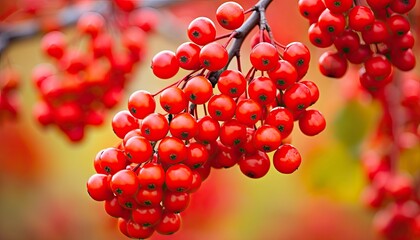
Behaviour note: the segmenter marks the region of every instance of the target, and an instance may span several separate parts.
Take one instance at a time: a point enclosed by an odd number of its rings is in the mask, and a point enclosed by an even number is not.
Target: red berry
[[[288,174],[292,173],[297,170],[301,163],[301,156],[298,150],[293,146],[289,144],[284,144],[279,147],[275,152],[273,156],[273,164],[276,169],[280,172],[283,173]]]
[[[151,66],[154,75],[162,79],[167,79],[173,77],[178,72],[179,68],[179,64],[176,56],[174,52],[167,50],[163,50],[155,55],[152,59]]]
[[[245,16],[244,15],[244,10],[241,5],[235,2],[229,1],[231,2],[226,2],[222,4],[217,8],[216,13],[216,17],[219,24],[224,28],[229,30],[233,30],[240,27],[243,24]]]

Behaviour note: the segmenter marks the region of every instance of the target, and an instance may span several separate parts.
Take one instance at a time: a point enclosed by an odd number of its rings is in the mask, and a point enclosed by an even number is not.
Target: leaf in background
[[[305,185],[311,191],[328,195],[338,200],[346,202],[358,202],[360,198],[360,193],[365,184],[364,176],[358,159],[351,154],[345,146],[339,143],[330,142],[307,153],[305,167],[301,169],[303,170],[302,177]]]
[[[374,109],[372,109],[371,104],[369,106],[365,106],[358,101],[349,101],[337,114],[337,115],[333,122],[333,126],[335,135],[335,138],[353,151],[356,150],[363,141],[369,130],[371,130],[374,122],[376,118],[374,116]]]

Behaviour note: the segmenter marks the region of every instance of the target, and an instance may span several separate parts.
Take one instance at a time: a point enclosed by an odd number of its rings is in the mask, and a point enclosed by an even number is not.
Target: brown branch
[[[221,73],[226,70],[230,63],[233,57],[240,57],[240,50],[244,40],[253,29],[260,24],[260,21],[266,21],[266,19],[260,19],[263,17],[265,18],[265,15],[261,16],[260,11],[261,9],[265,10],[273,0],[261,0],[253,7],[254,11],[248,19],[244,23],[241,27],[235,30],[236,33],[234,37],[235,38],[231,46],[228,51],[229,57],[228,63],[227,63],[226,67],[218,71],[213,72],[209,75],[209,79],[213,86],[216,85]]]

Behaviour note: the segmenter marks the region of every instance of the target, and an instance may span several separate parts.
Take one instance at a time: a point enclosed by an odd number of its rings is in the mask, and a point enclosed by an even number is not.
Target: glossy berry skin
[[[120,218],[129,219],[131,214],[131,211],[127,209],[120,205],[120,204],[118,201],[118,197],[115,196],[111,199],[105,200],[104,203],[104,209],[107,214],[112,217],[116,218]]]
[[[277,89],[275,85],[271,79],[267,77],[262,76],[254,78],[248,86],[248,93],[250,98],[254,100],[262,106],[263,106],[271,104],[274,100],[276,96],[276,91]]]
[[[190,168],[185,165],[180,163],[181,164],[175,164],[171,166],[166,170],[165,181],[168,190],[174,192],[185,192],[189,190],[191,188],[193,179],[192,172]]]
[[[154,228],[146,226],[141,225],[137,223],[132,220],[128,220],[126,227],[127,229],[127,235],[131,238],[144,239],[148,238],[152,236],[154,232]]]
[[[235,119],[230,119],[232,120],[225,121],[221,126],[219,135],[221,143],[222,143],[227,146],[231,146],[238,145],[246,140],[246,127],[237,120]]]
[[[213,95],[210,99],[208,103],[208,112],[210,116],[214,119],[218,121],[225,121],[230,119],[234,116],[236,107],[236,102],[230,96],[223,94],[219,94],[217,95]]]
[[[318,101],[320,94],[318,87],[313,81],[305,80],[299,82],[302,83],[306,85],[309,89],[311,94],[311,105],[315,104]]]
[[[198,141],[207,144],[211,142],[214,142],[219,137],[220,127],[220,123],[216,120],[209,116],[204,116],[197,121],[197,126],[198,132],[195,138]]]
[[[139,180],[140,187],[145,188],[152,190],[162,187],[164,183],[165,177],[165,172],[161,164],[156,163],[152,162],[148,162],[141,167],[137,176]]]
[[[215,39],[216,33],[216,29],[214,24],[212,20],[206,17],[199,17],[191,21],[187,29],[187,34],[190,40],[195,43],[199,45],[203,46],[211,42]]]
[[[251,99],[241,99],[238,103],[235,110],[235,116],[236,118],[239,122],[248,126],[252,126],[260,120],[262,116],[262,107],[255,100]]]
[[[292,131],[294,126],[294,122],[293,115],[287,108],[281,107],[276,107],[272,109],[271,109],[267,116],[264,123],[275,127],[280,131],[282,138],[285,138],[290,135]]]
[[[307,110],[303,113],[302,114],[299,119],[299,127],[302,132],[303,133],[308,136],[314,136],[318,134],[324,130],[326,126],[326,122],[321,112],[317,111],[319,110],[309,109],[311,110]]]
[[[208,151],[204,145],[198,142],[191,142],[187,147],[187,158],[183,163],[193,170],[205,164],[209,157],[210,156]]]
[[[124,152],[127,156],[129,160],[130,161],[134,163],[141,163],[145,162],[151,158],[153,153],[153,150],[151,145],[149,141],[145,138],[141,136],[135,136],[130,138],[125,142],[124,147]]]
[[[353,1],[351,0],[324,0],[325,4],[325,5],[331,12],[336,13],[343,13],[347,11],[352,7],[353,3]]]
[[[184,42],[178,47],[175,53],[178,60],[179,64],[180,67],[187,70],[194,70],[198,69],[201,65],[199,59],[199,55],[201,50],[200,46],[192,42]]]
[[[87,184],[87,190],[90,197],[96,201],[103,201],[111,199],[114,197],[113,193],[109,186],[110,179],[109,175],[104,174],[100,174],[96,173],[98,174],[94,174],[88,179]]]
[[[344,76],[347,71],[348,67],[348,64],[346,59],[343,55],[338,52],[330,51],[326,51],[320,56],[319,61],[319,69],[321,73],[325,76],[333,78],[340,78]]]
[[[297,149],[293,146],[289,144],[284,144],[279,147],[274,154],[272,159],[274,167],[281,173],[288,174],[292,173],[297,170],[301,163],[301,156]]]
[[[142,120],[141,125],[141,132],[144,137],[150,141],[157,141],[165,137],[169,130],[169,124],[167,119],[162,114],[158,113],[154,113],[150,114]]]
[[[326,8],[324,3],[323,0],[299,0],[298,2],[298,6],[299,12],[303,17],[309,20],[309,22],[313,23],[317,21],[319,16],[324,10]]]
[[[179,88],[174,86],[166,89],[160,94],[159,102],[161,107],[167,112],[171,114],[175,114],[179,113],[187,108],[188,104],[188,100],[186,97],[185,93]]]
[[[229,1],[231,2],[227,2],[223,3],[217,8],[216,13],[216,18],[219,24],[224,28],[229,30],[233,30],[238,28],[243,24],[245,17],[244,12],[244,8],[243,10],[242,6],[235,2]]]
[[[310,56],[310,52],[307,46],[304,44],[300,42],[292,42],[288,44],[287,44],[283,54],[283,59],[291,63],[295,68],[298,74],[298,80],[299,80],[305,76],[309,68]]]
[[[162,79],[167,79],[173,77],[179,70],[179,64],[176,56],[174,52],[167,50],[163,50],[155,55],[152,59],[151,63],[151,67],[154,75]]]
[[[221,69],[227,65],[228,61],[228,53],[225,47],[221,44],[217,42],[211,42],[202,47],[199,54],[199,59],[201,66],[211,71],[216,71]]]
[[[298,82],[294,84],[284,92],[283,99],[285,105],[289,110],[294,111],[304,110],[305,109],[311,105],[311,94],[309,88],[304,84]]]
[[[115,148],[111,147],[103,150],[99,152],[97,157],[95,159],[94,164],[95,170],[99,173],[108,174],[112,174],[112,175],[123,169],[125,169],[127,160],[125,155],[122,150]]]
[[[132,116],[128,110],[122,110],[115,114],[112,120],[112,127],[114,132],[119,138],[123,139],[126,134],[130,131],[139,127],[139,124],[137,119]]]
[[[198,76],[191,78],[186,84],[184,89],[184,93],[185,93],[188,100],[193,103],[198,104],[203,104],[207,102],[209,100],[213,93],[213,89],[211,84],[209,80],[203,76]]]
[[[217,81],[217,86],[220,92],[229,96],[233,98],[241,96],[244,92],[246,88],[246,82],[245,78],[241,72],[237,70],[231,69],[227,69],[221,73],[218,82]]]
[[[165,208],[165,211],[169,212],[178,213],[179,213],[185,210],[188,206],[190,202],[190,194],[187,192],[176,192],[166,191],[162,200],[162,203]]]
[[[338,36],[343,32],[345,28],[346,22],[344,15],[341,13],[335,13],[329,10],[330,9],[325,9],[321,14],[319,17],[318,21],[321,31],[328,33],[333,36]]]
[[[265,152],[271,152],[275,150],[280,146],[282,138],[280,131],[275,127],[267,124],[261,126],[255,130],[253,137],[253,143],[257,150]]]
[[[348,17],[349,25],[351,29],[361,32],[369,28],[374,23],[375,19],[374,13],[373,12],[369,7],[365,6],[354,6],[350,11]]]
[[[162,163],[169,164],[174,164],[179,163],[183,161],[187,158],[187,149],[184,143],[178,138],[171,136],[167,136],[163,138],[159,144],[157,151],[158,153],[159,159]]]
[[[264,177],[268,172],[270,167],[270,160],[268,156],[265,152],[259,151],[258,151],[253,154],[247,155],[246,155],[238,161],[238,164],[242,173],[248,177],[256,179]]]
[[[386,23],[380,20],[375,20],[370,28],[366,29],[362,31],[362,38],[366,44],[371,44],[384,42],[389,38],[389,34]]]
[[[308,36],[311,43],[315,46],[319,48],[325,48],[329,47],[333,44],[334,40],[334,38],[332,36],[325,32],[321,30],[318,22],[315,22],[311,24],[308,30]]]
[[[154,207],[139,207],[133,210],[132,213],[132,220],[138,224],[145,227],[152,226],[156,225],[161,219],[163,214],[163,211],[161,206],[156,206]]]
[[[148,115],[154,112],[156,105],[155,101],[152,95],[148,92],[144,90],[137,90],[131,94],[128,100],[128,108],[131,114],[135,117],[139,119],[142,119]]]
[[[163,235],[170,235],[176,232],[180,229],[181,225],[181,218],[179,214],[170,212],[164,211],[161,221],[155,226],[156,233],[157,232]]]
[[[197,122],[194,117],[190,114],[186,112],[183,112],[178,114],[174,116],[170,123],[169,128],[169,130],[172,135],[173,136],[178,138],[182,140],[188,140],[194,137],[197,133]]]
[[[392,66],[391,64],[384,55],[378,54],[376,54],[368,58],[364,64],[367,73],[376,79],[382,79],[387,77],[391,74],[392,70]]]
[[[163,196],[163,192],[162,188],[151,189],[142,187],[143,188],[140,188],[135,196],[135,200],[138,204],[139,206],[146,207],[153,207],[160,206]]]
[[[133,171],[124,169],[114,174],[111,179],[110,183],[110,187],[114,194],[117,196],[129,197],[134,195],[137,191],[139,187],[139,182],[137,176]]]
[[[298,77],[297,72],[294,66],[289,62],[285,60],[279,60],[277,66],[269,71],[268,70],[268,74],[270,78],[275,84],[277,89],[282,90],[284,90],[291,86],[293,83],[297,81]]]
[[[264,42],[260,42],[252,48],[250,55],[250,59],[251,63],[257,70],[266,71],[273,69],[278,64],[279,56],[276,47],[270,43]]]

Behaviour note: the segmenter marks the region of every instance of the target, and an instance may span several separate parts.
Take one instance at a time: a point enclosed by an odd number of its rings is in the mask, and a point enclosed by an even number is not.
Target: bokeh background
[[[378,118],[378,106],[363,96],[359,89],[356,72],[351,69],[342,79],[329,79],[319,74],[317,61],[321,51],[312,47],[307,38],[308,22],[299,15],[296,0],[273,1],[266,13],[277,41],[284,44],[294,41],[301,41],[311,48],[311,66],[305,78],[316,82],[321,90],[320,101],[314,106],[326,116],[327,129],[318,136],[308,137],[300,133],[296,125],[292,137],[292,142],[301,152],[303,160],[300,170],[290,175],[280,174],[272,168],[264,178],[255,180],[245,177],[237,167],[213,171],[197,193],[193,194],[189,208],[183,214],[182,230],[172,236],[165,237],[156,235],[151,239],[250,240],[264,239],[271,240],[361,240],[379,239],[372,229],[373,212],[361,204],[360,196],[366,182],[359,159],[360,152],[365,140],[372,132]],[[115,220],[108,216],[103,209],[103,203],[92,200],[86,192],[86,181],[94,173],[93,160],[99,150],[115,145],[119,140],[111,130],[112,115],[126,107],[126,100],[130,92],[140,89],[155,92],[175,80],[160,80],[152,75],[148,60],[156,53],[164,49],[175,50],[180,43],[187,40],[186,27],[191,20],[200,15],[214,19],[217,6],[224,1],[203,0],[189,1],[174,1],[173,5],[159,8],[159,28],[148,36],[148,47],[144,62],[137,66],[133,79],[127,86],[125,99],[110,112],[102,126],[88,128],[83,141],[76,143],[71,142],[55,127],[44,128],[36,122],[32,114],[34,103],[39,99],[31,81],[31,70],[39,63],[49,61],[40,50],[41,33],[10,43],[0,60],[7,61],[20,72],[22,80],[19,91],[20,111],[17,120],[0,122],[0,240],[51,240],[126,239],[117,229]],[[245,42],[242,52],[244,69],[249,67],[246,57],[250,46]],[[246,9],[252,6],[254,1],[238,1]],[[74,34],[74,28],[70,26],[62,30],[69,35]],[[0,8],[6,9],[7,1],[0,1]],[[177,77],[181,77],[184,72],[179,72]]]

